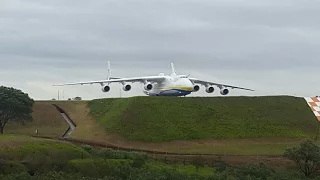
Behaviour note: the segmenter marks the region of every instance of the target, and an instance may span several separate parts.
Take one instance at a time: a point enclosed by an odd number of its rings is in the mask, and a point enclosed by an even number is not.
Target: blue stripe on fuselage
[[[166,90],[159,93],[158,96],[184,96],[189,94],[193,91],[189,91],[178,89],[169,89],[171,90]]]

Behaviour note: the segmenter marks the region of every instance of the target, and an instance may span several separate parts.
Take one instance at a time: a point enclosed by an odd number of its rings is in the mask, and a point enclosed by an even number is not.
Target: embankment
[[[318,122],[303,98],[284,96],[267,96],[265,97],[188,97],[184,98],[164,97],[142,97],[99,99],[88,101],[37,101],[34,107],[33,121],[24,125],[14,124],[9,124],[4,132],[19,134],[35,135],[35,130],[38,129],[38,136],[61,137],[68,127],[64,119],[52,104],[56,104],[67,112],[70,117],[77,125],[76,130],[71,134],[70,138],[109,144],[126,148],[143,149],[158,151],[185,153],[207,153],[243,155],[279,155],[287,148],[299,143],[306,138],[316,138]]]
[[[91,115],[104,127],[107,132],[116,133],[129,140],[136,140],[150,142],[159,142],[177,140],[216,139],[232,139],[255,138],[315,138],[317,131],[317,120],[303,98],[290,97],[286,96],[280,96],[276,97],[192,97],[188,98],[154,97],[138,97],[118,99],[99,99],[88,102]]]

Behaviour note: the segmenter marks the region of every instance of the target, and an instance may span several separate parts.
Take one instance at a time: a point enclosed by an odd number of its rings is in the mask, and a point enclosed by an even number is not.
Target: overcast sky
[[[53,87],[52,84],[104,79],[107,75],[107,60],[111,61],[112,75],[121,77],[157,75],[161,72],[170,73],[170,62],[174,63],[178,74],[189,74],[193,77],[211,81],[255,89],[256,91],[231,90],[231,96],[281,95],[312,96],[320,95],[319,79],[320,75],[320,1],[312,0],[177,0],[95,0],[91,1],[83,0],[0,0],[0,84],[21,89],[35,99],[47,99],[56,98],[59,89],[63,98],[79,96],[88,99],[120,96],[125,97],[143,95],[141,84],[134,84],[131,92],[120,92],[120,84],[112,84],[110,93],[102,93],[100,85]],[[193,96],[221,96],[218,92],[207,94],[203,88]]]

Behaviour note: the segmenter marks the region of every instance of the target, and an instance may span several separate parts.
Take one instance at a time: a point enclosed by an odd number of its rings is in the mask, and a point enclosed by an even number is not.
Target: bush
[[[6,174],[8,175],[2,174],[0,172],[0,179],[3,180],[34,180],[31,175],[26,172],[22,171],[24,172],[17,172],[13,174]]]
[[[66,166],[67,161],[77,158],[87,158],[91,155],[80,148],[74,145],[66,143],[57,143],[53,144],[49,143],[31,143],[33,144],[28,144],[19,149],[19,151],[23,157],[22,160],[23,164],[27,167],[29,172],[33,174],[37,172],[42,173],[53,170],[58,171],[64,170]]]
[[[135,152],[129,152],[118,150],[114,150],[106,148],[102,148],[99,152],[98,151],[99,157],[106,159],[127,159],[136,160],[134,159],[144,160],[144,161],[148,159],[148,157],[147,153]]]
[[[100,159],[76,159],[74,160],[70,160],[67,164],[67,172],[72,173],[79,175],[93,177],[100,177],[109,176],[114,177],[123,176],[127,177],[128,173],[130,173],[132,164],[132,160],[128,160],[110,159],[106,160]]]
[[[320,147],[310,140],[308,140],[303,142],[298,146],[286,149],[284,156],[293,161],[297,165],[301,172],[303,172],[306,177],[308,177],[312,174],[316,173],[320,168]]]
[[[67,170],[68,172],[72,172],[76,174],[80,174],[84,176],[94,177],[98,177],[98,175],[99,175],[96,167],[94,163],[94,160],[90,159],[74,159],[76,160],[72,160],[68,161],[67,166]]]
[[[20,163],[12,161],[10,161],[0,160],[0,174],[11,174],[19,172],[27,172],[27,170],[25,166]]]
[[[0,179],[3,180],[64,180],[68,179],[69,180],[97,180],[97,178],[87,177],[80,176],[72,173],[68,173],[51,171],[43,174],[37,174],[33,176],[25,172],[20,172],[15,174],[5,175],[1,175],[0,173]],[[105,180],[110,180],[106,178],[105,178]]]
[[[263,163],[258,164],[260,165],[253,164],[237,167],[239,168],[234,169],[235,176],[239,178],[240,179],[248,179],[246,178],[253,179],[251,178],[256,179],[265,180],[270,177],[276,172],[265,164]]]
[[[91,154],[93,150],[93,147],[89,145],[82,145],[81,147],[87,152]]]

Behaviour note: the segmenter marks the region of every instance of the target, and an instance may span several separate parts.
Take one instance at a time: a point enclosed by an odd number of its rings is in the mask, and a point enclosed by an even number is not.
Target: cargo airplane
[[[110,62],[108,62],[108,75],[107,79],[103,80],[92,81],[71,83],[56,85],[52,85],[55,86],[73,85],[96,84],[100,84],[102,87],[102,92],[109,92],[111,88],[110,87],[110,83],[121,83],[124,91],[130,91],[131,87],[130,83],[138,82],[143,84],[143,91],[145,95],[152,96],[185,96],[191,94],[192,92],[196,92],[200,90],[200,85],[204,86],[206,93],[213,93],[215,90],[214,86],[219,87],[221,95],[226,95],[230,93],[228,88],[235,89],[239,89],[251,91],[255,90],[223,84],[207,81],[189,77],[191,75],[177,75],[175,71],[174,65],[175,64],[171,63],[171,68],[172,72],[171,75],[166,75],[163,73],[161,73],[157,76],[133,77],[126,78],[112,77],[111,76]]]

